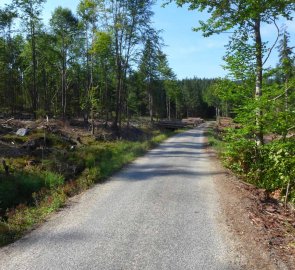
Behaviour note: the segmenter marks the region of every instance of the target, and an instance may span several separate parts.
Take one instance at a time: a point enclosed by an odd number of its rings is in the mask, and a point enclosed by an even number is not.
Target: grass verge
[[[167,132],[161,133],[156,130],[151,138],[136,142],[128,141],[98,142],[94,140],[90,140],[88,144],[71,151],[58,151],[50,156],[37,166],[27,166],[27,161],[20,159],[16,161],[9,160],[12,168],[12,172],[10,176],[4,176],[4,171],[0,172],[0,204],[2,215],[0,222],[0,247],[14,241],[36,226],[44,221],[48,215],[64,205],[69,197],[76,195],[89,188],[96,183],[102,182],[125,165],[142,155],[148,150],[154,147],[169,137],[179,132]]]

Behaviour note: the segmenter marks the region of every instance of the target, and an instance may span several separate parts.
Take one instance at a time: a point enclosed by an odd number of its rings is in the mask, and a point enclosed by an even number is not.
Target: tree
[[[287,112],[288,108],[288,93],[290,89],[289,84],[290,79],[294,76],[295,72],[294,59],[293,48],[289,46],[290,40],[290,36],[288,32],[284,29],[281,40],[280,40],[278,48],[279,52],[279,65],[281,70],[282,78],[283,81],[285,85],[285,109]]]
[[[155,83],[159,78],[159,72],[158,68],[159,62],[159,54],[160,46],[158,37],[153,30],[152,32],[153,34],[148,37],[145,43],[145,45],[140,62],[139,69],[146,88],[146,90],[148,97],[148,103],[150,119],[151,123],[153,123],[154,109],[154,94],[155,88],[154,90]]]
[[[81,19],[81,24],[85,33],[84,32],[85,47],[86,45],[85,52],[86,66],[87,80],[87,84],[84,95],[85,99],[91,100],[90,95],[90,91],[94,92],[93,91],[94,83],[94,77],[93,73],[94,65],[93,53],[90,53],[92,47],[93,47],[95,39],[95,35],[97,30],[97,24],[100,14],[100,10],[102,7],[102,0],[81,0],[78,6],[77,10],[78,14]],[[84,121],[86,121],[88,117],[88,113],[84,112]],[[86,109],[85,103],[93,104],[85,101],[83,107]]]
[[[159,79],[164,82],[163,83],[165,92],[166,102],[166,115],[169,120],[171,119],[171,102],[173,101],[175,104],[175,116],[177,119],[177,112],[179,108],[179,102],[180,89],[176,79],[176,76],[173,71],[169,66],[168,59],[167,61],[167,56],[160,50],[159,49],[158,56],[158,65],[157,69],[159,73]]]
[[[181,114],[181,95],[176,78],[168,64],[167,58],[160,50],[162,41],[158,32],[152,28],[151,24],[153,0],[146,1],[140,0],[81,0],[77,8],[78,17],[69,9],[59,7],[55,9],[49,22],[49,27],[44,26],[41,19],[42,5],[46,0],[11,0],[14,5],[0,9],[0,103],[1,111],[13,114],[25,111],[31,111],[37,116],[80,116],[84,115],[85,127],[89,125],[88,118],[91,113],[93,124],[95,116],[105,120],[106,125],[110,120],[120,136],[121,123],[127,119],[127,126],[132,115],[150,115],[152,120],[155,117],[173,117]],[[15,15],[20,18],[21,24],[14,24]]]
[[[96,60],[96,70],[98,78],[98,83],[97,81],[99,93],[99,105],[102,118],[105,113],[105,119],[107,124],[109,118],[110,109],[111,101],[111,93],[110,89],[111,83],[113,76],[114,65],[113,48],[112,49],[113,42],[111,34],[107,32],[100,31],[96,31],[93,44],[90,53]]]
[[[282,69],[283,73],[283,79],[286,83],[292,76],[294,76],[295,71],[294,70],[294,57],[293,48],[295,47],[290,47],[289,42],[290,44],[290,34],[284,29],[281,40],[279,42],[279,46],[277,47],[279,52],[279,63]]]
[[[216,0],[212,1],[194,0],[176,0],[176,3],[181,6],[184,4],[188,3],[190,9],[196,9],[200,11],[208,11],[211,16],[206,22],[200,21],[200,26],[195,29],[203,31],[205,37],[214,34],[218,34],[232,30],[234,31],[234,35],[238,35],[239,32],[242,31],[246,40],[252,40],[255,53],[255,98],[258,102],[262,94],[263,65],[267,59],[269,54],[263,60],[264,52],[264,44],[261,37],[261,24],[264,23],[276,25],[276,20],[281,16],[290,19],[295,7],[294,1],[288,0],[261,0],[257,1],[247,0]],[[258,106],[256,113],[256,122],[257,126],[256,137],[256,141],[258,145],[263,144],[263,129],[261,119],[262,113]],[[271,52],[272,48],[270,48],[269,53]]]
[[[3,104],[5,104],[11,108],[11,112],[13,113],[15,108],[15,104],[16,92],[14,91],[16,87],[16,79],[15,75],[17,71],[16,67],[19,54],[18,48],[19,48],[18,44],[16,43],[17,39],[12,37],[12,27],[14,20],[17,16],[17,14],[13,6],[9,5],[0,10],[0,28],[1,38],[0,45],[1,49],[0,62],[1,71],[0,78],[0,90],[3,94],[6,99],[7,99],[5,103],[3,99]]]
[[[17,14],[12,5],[9,5],[0,10],[0,29],[2,33],[3,37],[11,38],[11,34],[13,21],[16,17],[17,19]]]
[[[195,78],[189,79],[185,79],[181,80],[179,84],[180,90],[178,101],[181,115],[187,117],[206,117],[206,118],[215,116],[213,111],[212,113],[212,108],[208,108],[213,106],[216,108],[221,104],[212,101],[220,100],[214,96],[215,92],[216,91],[212,91],[212,84],[214,84],[216,80],[215,79]]]
[[[32,83],[30,88],[30,92],[32,103],[32,111],[36,117],[36,112],[38,104],[38,95],[37,72],[38,67],[37,62],[37,57],[36,40],[38,32],[38,28],[40,28],[40,20],[39,16],[41,15],[42,8],[42,4],[45,3],[45,0],[14,0],[15,5],[21,12],[20,16],[24,23],[26,27],[28,37],[30,40],[31,57],[32,63]]]
[[[78,28],[78,20],[73,14],[71,10],[66,8],[58,7],[54,11],[50,20],[50,24],[53,32],[57,39],[56,48],[58,50],[60,58],[60,63],[59,68],[61,72],[61,98],[62,114],[64,118],[66,114],[67,104],[67,92],[68,88],[67,73],[68,65],[69,63],[70,49],[73,45]]]
[[[126,93],[126,81],[130,65],[135,62],[136,48],[144,39],[145,34],[150,28],[152,12],[151,8],[154,3],[154,0],[111,0],[109,8],[104,10],[109,10],[110,14],[108,24],[113,33],[115,62],[116,84],[116,93],[115,97],[116,101],[115,108],[115,118],[113,122],[113,127],[118,130],[120,130],[122,109],[125,107],[124,104],[128,95]]]

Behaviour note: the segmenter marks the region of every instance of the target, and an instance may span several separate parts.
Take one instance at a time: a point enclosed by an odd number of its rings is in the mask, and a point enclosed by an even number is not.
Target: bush
[[[287,189],[292,202],[295,202],[295,142],[292,140],[287,141],[283,141],[277,140],[263,146],[262,151],[263,169],[262,186],[270,190],[274,190],[281,189],[286,195]]]
[[[33,199],[32,194],[38,192],[43,188],[47,188],[52,189],[56,188],[64,183],[64,178],[60,175],[47,171],[43,172],[37,171],[23,172],[18,172],[13,175],[9,176],[2,176],[2,179],[0,179],[0,203],[1,213],[5,212],[7,208],[11,208],[16,206],[20,204],[24,204],[26,203],[31,204],[34,202]]]
[[[244,180],[253,184],[260,188],[266,189],[271,192],[277,190],[281,190],[283,195],[287,196],[290,201],[294,203],[295,201],[295,142],[293,139],[285,140],[276,140],[259,147],[256,146],[253,134],[245,129],[236,130],[232,129],[229,129],[226,134],[224,142],[220,142],[223,144],[221,156],[225,165],[236,173],[242,176]]]
[[[245,174],[249,173],[252,169],[253,164],[259,165],[259,158],[256,147],[255,142],[247,132],[248,131],[242,130],[237,131],[233,129],[229,129],[226,135],[225,140],[226,142],[224,146],[224,151],[225,152],[221,153],[226,166],[230,168],[237,173],[241,174]]]

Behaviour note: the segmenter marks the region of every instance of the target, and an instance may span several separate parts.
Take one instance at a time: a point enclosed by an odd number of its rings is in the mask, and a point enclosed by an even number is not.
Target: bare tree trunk
[[[255,98],[258,102],[261,98],[262,94],[262,69],[263,65],[262,58],[262,43],[260,29],[260,17],[255,20],[254,30],[255,34],[256,54],[256,83],[255,94]],[[262,111],[260,107],[259,106],[256,110],[256,127],[257,125],[256,142],[257,146],[263,145],[264,142],[263,137],[263,128],[261,120],[262,115]]]
[[[105,106],[106,122],[106,126],[109,120],[109,99],[108,101],[109,97],[108,90],[107,71],[106,66],[104,69],[105,87],[104,102]]]
[[[120,51],[119,48],[119,39],[118,34],[116,31],[115,40],[115,44],[116,64],[116,80],[117,78],[116,87],[116,101],[115,114],[115,118],[112,124],[113,127],[119,131],[118,123],[122,120],[120,120],[121,101],[122,81],[122,65],[120,57],[121,57]]]

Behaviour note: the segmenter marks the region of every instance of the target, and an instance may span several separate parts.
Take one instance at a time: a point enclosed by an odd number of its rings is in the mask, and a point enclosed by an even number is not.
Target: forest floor
[[[216,184],[220,197],[220,201],[223,211],[224,218],[230,231],[236,236],[235,239],[239,239],[240,243],[236,248],[240,251],[250,255],[253,260],[254,269],[295,269],[295,207],[289,204],[286,208],[283,202],[281,202],[279,196],[276,192],[270,193],[263,189],[260,189],[250,184],[245,182],[229,170],[224,168],[219,160],[217,152],[209,146],[207,150],[216,153],[212,156],[212,165],[224,173],[215,177]],[[234,124],[229,119],[226,119],[221,123],[221,128]],[[269,261],[269,264],[265,263]]]
[[[111,126],[111,122],[95,121],[95,126],[94,135],[91,135],[91,123],[85,123],[83,119],[74,119],[65,121],[56,119],[44,120],[23,120],[11,118],[12,119],[0,119],[0,159],[13,161],[13,159],[22,158],[28,163],[23,165],[38,165],[42,160],[54,155],[78,148],[81,146],[102,142],[112,142],[118,140],[125,140],[133,142],[147,140],[153,136],[153,129],[150,128],[148,122],[143,119],[135,120],[128,126],[123,126],[119,135]],[[25,136],[17,134],[18,130],[25,132]],[[0,165],[0,171],[4,168]]]

